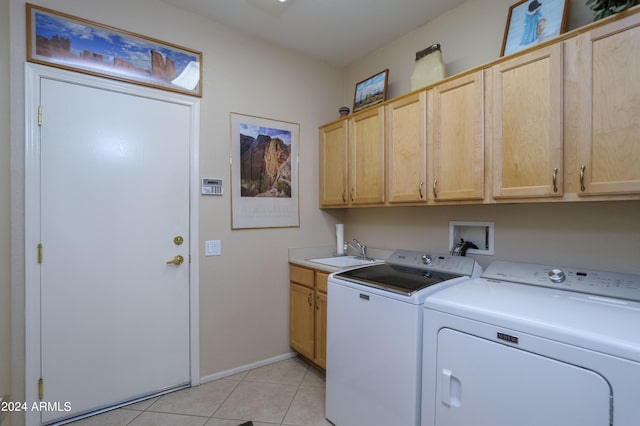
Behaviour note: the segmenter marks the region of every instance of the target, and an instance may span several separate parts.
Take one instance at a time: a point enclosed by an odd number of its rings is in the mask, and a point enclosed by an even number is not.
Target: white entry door
[[[104,87],[80,84],[48,78],[40,78],[40,104],[43,110],[40,130],[40,239],[42,246],[42,261],[40,265],[40,317],[42,401],[59,404],[62,410],[42,410],[42,422],[46,423],[96,410],[126,401],[190,384],[189,274],[190,218],[189,204],[191,109],[183,104]]]

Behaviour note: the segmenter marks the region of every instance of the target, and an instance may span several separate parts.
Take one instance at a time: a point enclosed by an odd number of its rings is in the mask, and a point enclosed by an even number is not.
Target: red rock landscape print
[[[123,31],[102,26],[97,23],[65,15],[59,15],[54,11],[30,5],[30,25],[33,29],[33,33],[29,32],[29,60],[120,79],[200,95],[200,62],[199,53],[174,46]]]
[[[291,198],[291,182],[292,178],[291,163],[291,131],[258,126],[240,123],[240,163],[241,197]]]

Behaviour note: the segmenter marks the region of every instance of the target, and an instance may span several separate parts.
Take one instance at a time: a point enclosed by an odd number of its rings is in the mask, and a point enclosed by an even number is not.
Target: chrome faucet
[[[355,245],[345,241],[344,243],[344,247],[345,253],[349,248],[358,253],[359,256],[364,260],[372,260],[367,257],[366,250],[367,249],[366,245],[361,244],[358,240],[354,238]]]

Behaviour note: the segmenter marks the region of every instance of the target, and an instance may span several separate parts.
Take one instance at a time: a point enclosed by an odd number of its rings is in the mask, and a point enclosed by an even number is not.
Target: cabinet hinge
[[[37,260],[39,264],[42,264],[43,252],[43,247],[41,243],[39,243],[37,247]]]
[[[38,396],[39,400],[43,400],[43,380],[41,377],[38,381]]]
[[[43,110],[41,105],[39,105],[38,108],[38,125],[41,126],[42,124],[42,116]]]

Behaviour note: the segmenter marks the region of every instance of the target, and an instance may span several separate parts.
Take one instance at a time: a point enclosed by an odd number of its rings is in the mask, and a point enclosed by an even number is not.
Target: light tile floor
[[[250,420],[257,426],[289,425],[294,426],[332,426],[324,417],[325,401],[325,379],[323,374],[299,358],[292,358],[235,375],[145,401],[71,423],[72,426],[118,426],[122,425],[139,426],[236,426]]]

